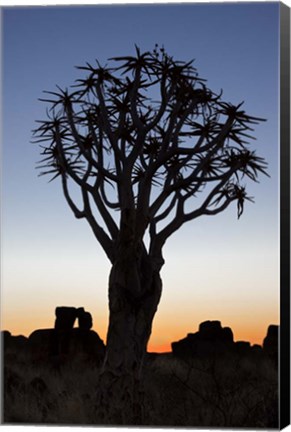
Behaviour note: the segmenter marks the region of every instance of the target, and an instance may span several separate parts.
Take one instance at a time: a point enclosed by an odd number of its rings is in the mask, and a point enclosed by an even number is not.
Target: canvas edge
[[[280,430],[290,424],[290,8],[284,4],[280,2],[280,333],[279,386],[279,422]]]

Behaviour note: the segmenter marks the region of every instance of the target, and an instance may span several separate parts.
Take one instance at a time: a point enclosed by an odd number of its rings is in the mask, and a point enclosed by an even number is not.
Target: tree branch
[[[67,202],[72,211],[77,219],[85,218],[86,216],[84,211],[80,211],[71,198],[69,194],[66,175],[67,174],[63,173],[61,174],[62,182],[63,192]]]
[[[86,217],[86,218],[96,238],[101,245],[110,261],[112,264],[114,261],[114,251],[113,242],[106,233],[100,225],[98,224],[93,215],[90,207],[89,198],[87,193],[83,188],[82,192],[85,206],[84,209]]]
[[[104,129],[107,135],[113,150],[116,155],[117,158],[121,161],[123,160],[123,156],[118,146],[110,124],[109,117],[103,95],[100,83],[99,82],[96,84],[96,88],[100,106],[100,111],[103,122]]]
[[[83,155],[91,165],[95,167],[100,173],[111,180],[115,182],[118,182],[118,178],[107,170],[89,155],[88,151],[85,148],[79,135],[74,122],[72,108],[68,107],[66,111],[68,119],[69,124],[71,128],[72,135],[74,138]]]

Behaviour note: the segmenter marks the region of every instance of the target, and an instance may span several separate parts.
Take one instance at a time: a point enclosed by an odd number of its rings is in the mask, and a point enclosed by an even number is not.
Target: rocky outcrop
[[[267,335],[262,346],[258,345],[251,346],[250,342],[242,341],[234,342],[232,330],[228,327],[222,327],[220,321],[204,321],[199,326],[199,331],[195,333],[189,333],[186,338],[172,343],[172,351],[174,355],[181,358],[202,357],[209,357],[231,353],[240,357],[249,357],[255,360],[266,356],[267,355],[275,361],[278,356],[278,326],[273,325],[269,326]]]
[[[251,345],[250,342],[242,341],[238,341],[236,342],[235,342],[233,347],[235,352],[241,355],[248,354],[246,353],[250,352]]]
[[[270,325],[268,328],[267,334],[263,342],[263,349],[266,354],[273,360],[277,366],[278,362],[278,357],[279,337],[279,326],[275,325]]]
[[[93,324],[91,315],[89,312],[85,311],[83,307],[76,308],[74,307],[70,307],[60,306],[56,308],[55,313],[56,314],[55,327],[56,330],[69,330],[73,328],[75,322],[78,318],[78,328],[85,330],[90,330]]]
[[[200,356],[207,356],[225,352],[229,350],[233,344],[233,334],[231,329],[227,327],[223,328],[221,325],[220,321],[205,321],[199,325],[199,331],[195,333],[189,333],[186,338],[172,343],[172,350],[174,355],[179,357]]]
[[[205,321],[199,325],[199,330],[195,333],[189,333],[186,338],[180,340],[172,343],[172,350],[174,355],[181,358],[190,357],[198,357],[218,355],[224,353],[232,353],[241,357],[245,357],[246,356],[255,359],[261,358],[266,355],[276,362],[278,361],[278,326],[272,325],[269,326],[267,335],[263,343],[263,347],[259,345],[251,346],[250,342],[240,341],[234,342],[232,330],[228,327],[222,327],[220,321]]]
[[[28,350],[31,355],[32,359],[39,360],[47,360],[50,356],[58,354],[57,342],[55,337],[56,333],[55,329],[39,329],[34,331],[29,335],[28,342]]]
[[[46,329],[36,330],[28,337],[28,347],[33,358],[37,360],[45,360],[49,358],[53,358],[72,359],[77,356],[80,355],[84,356],[97,362],[101,362],[105,353],[105,346],[98,334],[95,331],[76,328],[65,330]]]
[[[11,333],[9,331],[5,330],[1,331],[1,342],[2,344],[7,346],[7,342],[8,344],[11,337]]]
[[[105,354],[105,345],[97,333],[92,330],[92,317],[90,313],[85,311],[83,307],[78,308],[61,306],[56,308],[55,313],[56,314],[55,327],[47,329],[41,329],[33,331],[28,338],[21,336],[12,336],[9,331],[1,331],[1,340],[3,344],[4,354],[11,353],[17,353],[22,349],[31,357],[32,361],[46,361],[50,359],[55,359],[70,360],[77,356],[84,356],[88,359],[92,359],[98,363],[102,361]],[[73,328],[77,318],[79,328]]]
[[[27,341],[27,339],[25,336],[21,335],[16,336],[12,336],[10,332],[6,330],[2,331],[1,332],[1,342],[3,343],[3,347],[5,351],[5,352],[10,351],[21,350],[25,349]]]

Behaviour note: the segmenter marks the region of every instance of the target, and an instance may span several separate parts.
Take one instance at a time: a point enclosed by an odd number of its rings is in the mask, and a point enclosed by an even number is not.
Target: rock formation
[[[74,329],[66,330],[44,329],[36,330],[28,337],[28,345],[33,359],[38,360],[45,360],[50,358],[55,360],[62,359],[63,361],[73,359],[79,355],[84,356],[88,359],[94,360],[98,363],[102,361],[105,353],[105,346],[98,334],[94,331],[77,328],[72,328]]]
[[[235,352],[241,356],[250,353],[251,347],[251,346],[250,342],[242,341],[238,341],[234,343],[233,349]]]
[[[199,326],[199,331],[195,333],[189,333],[187,337],[171,344],[173,355],[177,357],[184,358],[212,357],[218,355],[231,353],[241,358],[247,357],[256,361],[263,358],[270,358],[276,366],[278,363],[278,337],[279,327],[275,325],[270,325],[268,329],[267,334],[263,342],[263,347],[259,345],[251,346],[250,342],[242,341],[238,341],[234,342],[232,330],[228,327],[222,328],[220,321],[204,321]]]
[[[187,337],[177,342],[172,342],[172,350],[174,355],[180,357],[199,356],[208,356],[225,352],[233,345],[233,335],[231,329],[227,327],[223,328],[222,329],[220,321],[205,321],[199,325],[199,331],[195,333],[189,333]]]
[[[29,335],[28,342],[28,348],[31,355],[33,359],[38,361],[42,360],[46,360],[50,357],[58,354],[58,349],[56,337],[56,333],[55,329],[39,329],[34,331]]]
[[[79,308],[77,309],[78,327],[81,329],[86,330],[90,330],[92,326],[92,317],[90,313],[85,311],[84,308]]]
[[[270,325],[268,328],[267,334],[263,342],[263,349],[266,354],[273,360],[277,366],[278,362],[278,357],[279,337],[279,326],[275,325]]]
[[[85,311],[83,307],[76,308],[74,307],[68,307],[62,306],[56,308],[55,313],[56,314],[55,327],[56,330],[68,330],[73,329],[76,318],[78,318],[78,325],[80,329],[86,330],[90,330],[92,326],[92,317],[89,312]]]
[[[33,360],[45,360],[49,359],[61,360],[68,360],[80,355],[90,358],[98,362],[102,361],[105,353],[105,346],[103,342],[95,331],[91,330],[92,326],[92,317],[90,313],[85,311],[83,307],[78,308],[61,306],[56,308],[55,313],[56,317],[54,329],[42,329],[33,331],[28,339],[28,347]],[[78,319],[78,328],[73,328],[77,317]]]
[[[55,311],[56,316],[55,325],[55,329],[58,330],[69,330],[73,328],[77,315],[77,309],[74,307],[67,307],[61,306],[63,307],[57,307]]]
[[[16,336],[12,336],[10,332],[6,330],[2,331],[1,332],[1,342],[3,343],[3,347],[6,352],[9,350],[12,351],[25,349],[26,345],[27,339],[25,336],[21,335]]]

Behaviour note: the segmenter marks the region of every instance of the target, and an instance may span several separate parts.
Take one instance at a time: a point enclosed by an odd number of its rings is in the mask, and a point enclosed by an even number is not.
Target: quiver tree
[[[246,200],[252,201],[245,189],[245,178],[256,182],[259,173],[266,173],[266,162],[248,147],[252,126],[262,120],[248,115],[242,109],[242,104],[234,105],[222,101],[222,94],[213,93],[198,75],[191,62],[177,61],[156,46],[153,52],[141,53],[137,47],[135,56],[118,57],[111,59],[111,67],[88,64],[79,68],[87,75],[78,80],[71,91],[59,89],[55,92],[48,92],[48,99],[41,99],[50,105],[46,118],[34,132],[36,142],[41,143],[43,159],[38,165],[42,170],[40,175],[49,174],[61,180],[64,196],[75,217],[86,219],[112,265],[109,281],[109,303],[110,315],[107,339],[107,351],[102,372],[108,381],[118,383],[129,392],[138,376],[151,332],[153,318],[157,309],[162,289],[160,271],[164,263],[162,251],[167,239],[185,223],[200,217],[215,215],[225,210],[232,204],[236,205],[238,218],[242,214]],[[73,182],[81,191],[81,201],[72,188]]]

